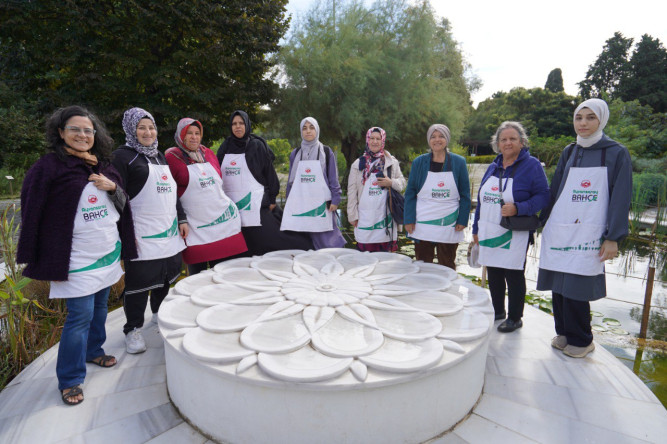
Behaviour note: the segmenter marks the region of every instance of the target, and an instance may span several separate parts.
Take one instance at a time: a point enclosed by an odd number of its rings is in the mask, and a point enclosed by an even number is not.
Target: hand
[[[186,239],[186,238],[189,233],[189,225],[186,223],[180,223],[178,227],[179,232],[182,239]]]
[[[272,211],[276,208],[276,204],[270,204],[269,206],[269,210]]]
[[[509,217],[517,215],[518,213],[517,207],[512,203],[507,203],[502,206],[501,211],[501,216],[505,217]]]
[[[358,220],[353,220],[355,221],[350,221],[350,224],[354,227],[356,228],[358,225]]]
[[[377,179],[378,183],[381,187],[388,188],[390,188],[392,184],[392,179],[386,177],[382,177]]]
[[[606,260],[616,258],[618,251],[618,246],[617,241],[605,240],[601,246],[599,251],[600,261],[602,262]]]
[[[406,224],[404,225],[406,230],[409,234],[412,234],[414,231],[416,226],[417,225],[413,223],[411,224]]]
[[[479,244],[479,239],[477,234],[473,234],[473,244]]]
[[[465,226],[460,224],[456,224],[455,227],[455,231],[461,231],[465,229],[467,227]]]
[[[337,210],[338,206],[339,205],[330,204],[332,205],[330,205],[328,210],[331,212],[335,212]]]
[[[102,174],[91,174],[88,178],[89,181],[93,182],[94,186],[100,190],[111,192],[115,192],[117,187],[116,183],[106,177]]]

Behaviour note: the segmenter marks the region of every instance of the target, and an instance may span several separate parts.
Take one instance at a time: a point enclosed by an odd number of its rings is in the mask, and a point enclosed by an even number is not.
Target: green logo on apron
[[[600,247],[603,240],[601,237],[600,239],[584,243],[576,246],[568,247],[551,247],[550,250],[565,251],[572,251],[574,250],[579,251],[600,250]]]
[[[88,266],[78,269],[74,270],[70,270],[69,273],[73,273],[89,271],[105,267],[110,265],[116,262],[120,259],[121,249],[121,242],[117,242],[114,251],[104,256],[96,261],[92,264]]]
[[[170,228],[169,228],[165,231],[164,232],[153,235],[147,236],[142,236],[143,239],[147,239],[164,238],[172,237],[178,234],[178,223],[177,218],[175,218]]]
[[[234,205],[230,205],[226,211],[221,216],[210,223],[205,225],[199,226],[196,228],[202,228],[214,226],[223,223],[236,217],[237,213]]]
[[[458,209],[456,211],[442,218],[433,220],[425,221],[417,221],[417,223],[424,224],[440,226],[449,226],[454,225],[458,217],[459,212]]]
[[[305,212],[301,214],[295,214],[292,216],[297,217],[325,217],[326,215],[326,202],[323,202],[320,206],[312,210]]]
[[[377,223],[370,227],[358,227],[358,229],[363,230],[369,230],[383,229],[389,226],[391,222],[391,215],[387,215],[384,220],[381,221]]]
[[[247,195],[237,202],[235,203],[238,209],[241,210],[246,210],[250,211],[251,209],[251,193],[250,191]]]
[[[512,231],[508,231],[500,236],[493,238],[482,240],[479,241],[479,245],[484,247],[493,248],[497,248],[499,247],[503,249],[510,249],[510,245],[512,237]]]

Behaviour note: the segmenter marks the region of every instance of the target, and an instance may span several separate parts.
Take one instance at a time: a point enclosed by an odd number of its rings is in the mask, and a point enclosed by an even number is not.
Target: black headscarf
[[[241,138],[237,138],[232,131],[230,141],[236,148],[241,149],[245,149],[250,136],[251,130],[251,123],[249,117],[247,113],[241,110],[236,110],[231,114],[229,123],[230,127],[230,132],[232,127],[232,123],[235,116],[241,116],[245,124],[245,135]]]

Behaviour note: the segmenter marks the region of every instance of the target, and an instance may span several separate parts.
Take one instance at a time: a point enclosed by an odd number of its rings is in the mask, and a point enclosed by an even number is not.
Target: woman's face
[[[193,151],[197,150],[200,145],[201,139],[202,138],[201,131],[198,126],[194,125],[190,125],[185,135],[184,139],[184,143],[187,149]]]
[[[380,133],[375,131],[370,134],[368,143],[369,148],[371,152],[376,153],[381,150],[382,144],[382,137]]]
[[[519,132],[513,128],[506,128],[499,133],[498,140],[498,147],[504,159],[512,159],[518,157],[519,154],[523,146]]]
[[[65,124],[65,129],[59,129],[60,136],[68,147],[81,152],[87,152],[94,146],[94,129],[92,121],[88,117],[82,116],[72,116]]]
[[[302,137],[305,141],[310,142],[314,141],[315,140],[317,136],[317,132],[315,126],[310,122],[306,121],[303,126],[302,129]]]
[[[233,135],[238,138],[242,138],[245,134],[246,130],[246,128],[244,120],[240,115],[236,115],[232,120],[232,124],[231,127]]]
[[[434,131],[431,136],[429,141],[429,145],[434,154],[435,153],[444,152],[447,146],[447,140],[443,134],[439,131]]]
[[[599,120],[593,111],[588,108],[583,108],[577,112],[574,119],[574,125],[575,131],[579,136],[584,137],[588,137],[597,131],[600,123]]]
[[[145,118],[142,118],[137,125],[137,139],[142,145],[147,147],[152,146],[155,141],[157,137],[157,130],[151,119]]]

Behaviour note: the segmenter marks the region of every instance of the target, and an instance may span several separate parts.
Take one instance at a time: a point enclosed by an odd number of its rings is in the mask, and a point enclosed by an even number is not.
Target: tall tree
[[[645,33],[636,46],[629,62],[629,75],[621,79],[618,88],[618,96],[625,101],[638,100],[641,104],[651,106],[655,112],[667,112],[667,51],[659,39],[655,39]]]
[[[580,95],[585,99],[607,95],[611,98],[615,97],[616,89],[623,78],[627,76],[629,72],[628,54],[633,42],[633,38],[626,38],[619,32],[615,32],[613,36],[606,41],[602,51],[594,63],[589,67],[584,80],[578,83],[580,90]]]
[[[141,106],[153,113],[159,124],[161,147],[173,146],[173,132],[179,118],[187,116],[203,120],[208,141],[222,136],[229,112],[236,108],[244,108],[252,112],[273,98],[276,86],[266,75],[271,65],[266,55],[275,51],[289,23],[284,14],[287,0],[264,1],[210,0],[100,0],[95,2],[75,0],[43,0],[36,2],[1,2],[0,11],[0,76],[10,88],[39,103],[38,112],[43,115],[52,111],[55,107],[77,103],[89,106],[105,121],[117,142],[124,142],[120,121],[124,110],[131,106]]]
[[[562,70],[559,68],[555,68],[549,73],[544,89],[555,93],[564,91],[562,74]]]
[[[465,77],[466,66],[446,19],[437,20],[428,1],[411,5],[401,0],[382,0],[367,8],[361,0],[337,6],[334,29],[333,12],[329,5],[320,3],[296,27],[277,57],[281,69],[278,74],[281,85],[279,100],[271,107],[275,125],[283,124],[287,135],[297,135],[297,125],[304,116],[311,115],[319,120],[322,133],[321,140],[340,142],[342,151],[349,165],[365,146],[365,131],[372,126],[381,126],[387,131],[389,147],[394,153],[408,147],[424,147],[427,127],[436,122],[446,123],[452,130],[454,140],[461,135],[464,121],[470,110],[470,87],[478,80]]]

